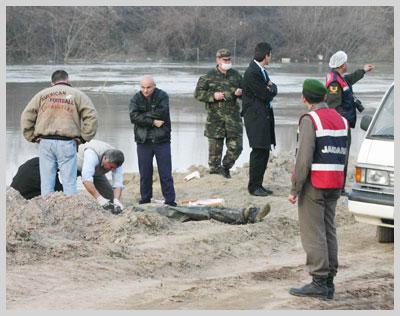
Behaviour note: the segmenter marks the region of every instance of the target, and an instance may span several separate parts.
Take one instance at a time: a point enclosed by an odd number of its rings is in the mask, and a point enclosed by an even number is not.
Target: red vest
[[[355,109],[353,93],[352,86],[348,84],[340,74],[333,70],[331,70],[326,76],[326,87],[328,88],[332,82],[338,82],[342,90],[342,97],[341,104],[336,109],[340,114],[348,120],[350,127],[354,128],[356,123],[356,118],[357,118]]]
[[[313,162],[311,168],[311,183],[315,188],[322,189],[335,188],[337,189],[342,188],[344,181],[344,171],[345,159],[347,151],[348,121],[339,114],[335,109],[323,108],[308,113],[313,122],[316,134],[316,145],[314,153]]]
[[[335,81],[338,82],[344,92],[348,90],[349,89],[349,85],[348,84],[339,74],[334,71],[330,71],[326,76],[326,87],[329,87],[330,84]]]

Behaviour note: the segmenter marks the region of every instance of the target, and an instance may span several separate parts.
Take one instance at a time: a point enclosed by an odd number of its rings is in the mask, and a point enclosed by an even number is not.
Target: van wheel
[[[389,227],[384,227],[378,226],[377,229],[377,238],[378,242],[385,243],[395,242],[394,241],[394,229]]]

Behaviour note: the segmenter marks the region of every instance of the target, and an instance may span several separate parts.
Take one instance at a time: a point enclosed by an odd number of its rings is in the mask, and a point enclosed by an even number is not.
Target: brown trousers
[[[338,264],[338,248],[336,235],[335,212],[337,201],[340,196],[340,189],[317,189],[313,187],[309,181],[307,181],[298,197],[298,210],[300,229],[301,241],[306,254],[306,265],[308,266],[310,275],[315,276],[326,276],[330,275],[335,276],[337,272]]]

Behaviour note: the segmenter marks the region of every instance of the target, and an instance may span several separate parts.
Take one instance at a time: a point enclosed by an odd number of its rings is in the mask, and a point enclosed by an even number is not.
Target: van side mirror
[[[362,118],[360,125],[361,129],[365,131],[367,131],[370,124],[372,120],[372,116],[368,115],[364,115]]]

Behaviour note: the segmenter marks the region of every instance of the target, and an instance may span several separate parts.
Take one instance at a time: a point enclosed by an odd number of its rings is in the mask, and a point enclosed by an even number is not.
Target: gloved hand
[[[120,207],[122,209],[124,209],[124,207],[120,201],[118,199],[114,198],[113,203],[114,205]]]
[[[103,207],[103,209],[107,210],[111,210],[111,212],[114,208],[113,202],[112,204],[111,202],[100,195],[97,199],[98,204]]]
[[[111,211],[112,214],[118,214],[122,212],[123,208],[124,208],[122,204],[118,199],[114,198],[113,203],[114,206],[112,210]]]

